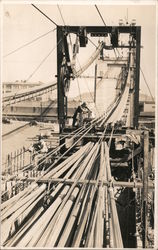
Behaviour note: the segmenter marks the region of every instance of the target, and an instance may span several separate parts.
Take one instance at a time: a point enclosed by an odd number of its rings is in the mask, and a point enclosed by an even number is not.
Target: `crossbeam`
[[[92,33],[93,37],[94,35],[98,36],[102,34],[109,33],[111,33],[113,28],[115,27],[118,31],[120,33],[136,33],[137,28],[140,28],[140,26],[84,26],[84,29],[85,27],[87,33]],[[80,28],[82,27],[78,26],[60,26],[58,27],[62,27],[62,29],[70,33],[78,33],[80,32]]]
[[[143,183],[141,182],[134,182],[116,181],[111,182],[107,181],[103,181],[105,180],[97,182],[99,187],[100,185],[107,186],[121,187],[134,188],[143,188]],[[73,184],[76,180],[77,179],[73,179],[57,178],[44,178],[44,177],[40,179],[38,178],[19,178],[21,181],[26,180],[29,182],[32,182],[37,181],[39,183],[58,183]],[[80,180],[77,180],[77,184],[79,185],[86,184],[91,185],[95,185],[97,181],[98,180],[84,180],[78,179]],[[148,188],[152,190],[154,189],[154,183],[150,182],[149,183]],[[17,179],[18,181],[18,178]]]

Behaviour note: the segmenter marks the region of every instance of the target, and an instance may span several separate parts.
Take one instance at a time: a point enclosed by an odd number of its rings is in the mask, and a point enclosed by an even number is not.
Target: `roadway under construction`
[[[1,207],[2,229],[2,247],[71,247],[75,248],[82,247],[96,248],[153,247],[153,241],[150,237],[150,232],[155,229],[153,225],[154,209],[154,181],[152,177],[153,167],[151,153],[154,147],[154,138],[151,131],[138,129],[139,103],[139,83],[141,36],[141,27],[129,25],[125,26],[57,26],[57,82],[44,87],[40,87],[12,96],[4,97],[3,102],[4,106],[21,101],[35,95],[42,94],[57,87],[58,101],[59,145],[51,150],[40,159],[38,166],[32,164],[26,166],[19,172],[15,172],[7,178],[3,177],[6,182],[16,180],[11,197],[7,198],[7,190],[2,196],[3,201]],[[117,50],[121,48],[128,50],[126,58],[118,57],[113,60],[113,66],[119,67],[120,72],[117,84],[117,90],[115,98],[104,112],[82,126],[76,128],[66,127],[67,111],[67,92],[74,79],[81,77],[83,72],[96,60],[105,61],[104,50]],[[109,37],[111,44],[106,46],[105,42],[100,42],[91,58],[79,70],[75,69],[75,62],[79,47],[86,47],[90,37]],[[76,37],[76,42],[74,47],[72,61],[69,54],[68,39],[72,32]],[[120,34],[128,34],[128,43],[123,45],[118,38]],[[97,73],[95,76],[96,92],[98,83],[106,78],[106,71],[97,83]],[[116,146],[121,146],[122,151]]]

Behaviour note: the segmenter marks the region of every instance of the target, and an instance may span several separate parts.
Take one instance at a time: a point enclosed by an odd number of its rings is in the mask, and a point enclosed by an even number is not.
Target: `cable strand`
[[[54,21],[42,11],[35,5],[34,4],[30,4],[36,9],[50,21],[55,25],[58,26],[56,22]]]
[[[45,56],[47,57],[44,57],[44,58],[40,63],[30,75],[27,79],[26,81],[28,82],[32,77],[38,70],[46,60],[56,48],[59,44],[61,41],[61,39],[56,46]]]
[[[106,24],[103,18],[103,17],[100,12],[96,4],[95,7],[97,11],[103,22],[106,27]]]
[[[36,41],[38,41],[40,39],[53,32],[57,29],[56,28],[54,29],[49,31],[45,33],[44,34],[37,37],[29,42],[26,43],[14,50],[3,56],[3,58],[5,58],[9,56],[10,55],[11,55],[16,52],[20,50],[33,43]]]
[[[62,20],[64,25],[65,25],[65,23],[61,10],[59,5],[57,4],[58,9]]]
[[[140,70],[142,74],[144,81],[147,87],[151,97],[154,102],[155,102],[154,98],[152,94],[148,83],[144,74],[143,70],[142,70],[140,66]]]

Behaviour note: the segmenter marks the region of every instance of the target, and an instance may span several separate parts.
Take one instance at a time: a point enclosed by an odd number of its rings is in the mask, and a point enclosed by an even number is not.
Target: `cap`
[[[86,102],[83,102],[82,106],[86,106]]]

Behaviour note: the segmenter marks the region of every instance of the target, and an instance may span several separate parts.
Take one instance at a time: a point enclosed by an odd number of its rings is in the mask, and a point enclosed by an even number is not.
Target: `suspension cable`
[[[40,39],[53,32],[57,29],[55,27],[54,29],[47,32],[42,35],[39,36],[29,42],[28,42],[14,50],[3,56],[3,58],[5,58],[9,56],[10,55],[11,55],[16,52],[20,50],[21,49],[22,49],[31,44]]]
[[[59,5],[57,4],[58,9],[61,16],[61,18],[63,22],[64,26],[65,24],[65,23],[61,10]]]
[[[63,22],[64,26],[66,26],[66,24],[62,13],[59,5],[57,5],[61,18]],[[69,37],[71,48],[73,52],[73,50],[72,46],[73,48],[72,43],[70,32],[68,35]]]
[[[145,76],[143,71],[141,67],[140,66],[140,70],[142,74],[144,81],[147,87],[151,97],[154,102],[155,102],[154,98],[152,94],[148,83]]]
[[[99,111],[94,101],[94,99],[90,91],[88,84],[86,80],[86,78],[84,78],[86,84],[90,95],[93,102],[95,106],[97,112],[99,115]],[[79,65],[81,69],[81,65],[79,61],[78,57],[76,57]]]
[[[66,25],[65,22],[64,17],[63,16],[59,5],[57,5],[60,15],[64,25]],[[81,102],[82,100],[81,93],[78,79],[77,77],[77,83],[79,92],[80,100]],[[70,33],[68,35],[69,37],[71,48],[73,52],[72,43],[71,37]]]
[[[42,65],[51,54],[56,48],[59,44],[61,41],[61,39],[55,47],[54,45],[54,47],[46,56],[45,58],[44,56],[44,58],[32,73],[27,79],[26,81],[29,81],[32,77]]]
[[[106,24],[103,18],[103,17],[100,12],[96,4],[95,7],[97,11],[103,22],[106,27]]]
[[[82,101],[82,97],[80,88],[79,83],[78,77],[77,79],[76,77],[78,87],[80,99],[81,103]]]
[[[50,21],[55,25],[58,26],[56,22],[54,21],[42,11],[36,6],[34,4],[30,4],[36,9]]]
[[[90,42],[96,47],[94,48],[98,48],[94,42],[88,37],[87,37]]]

